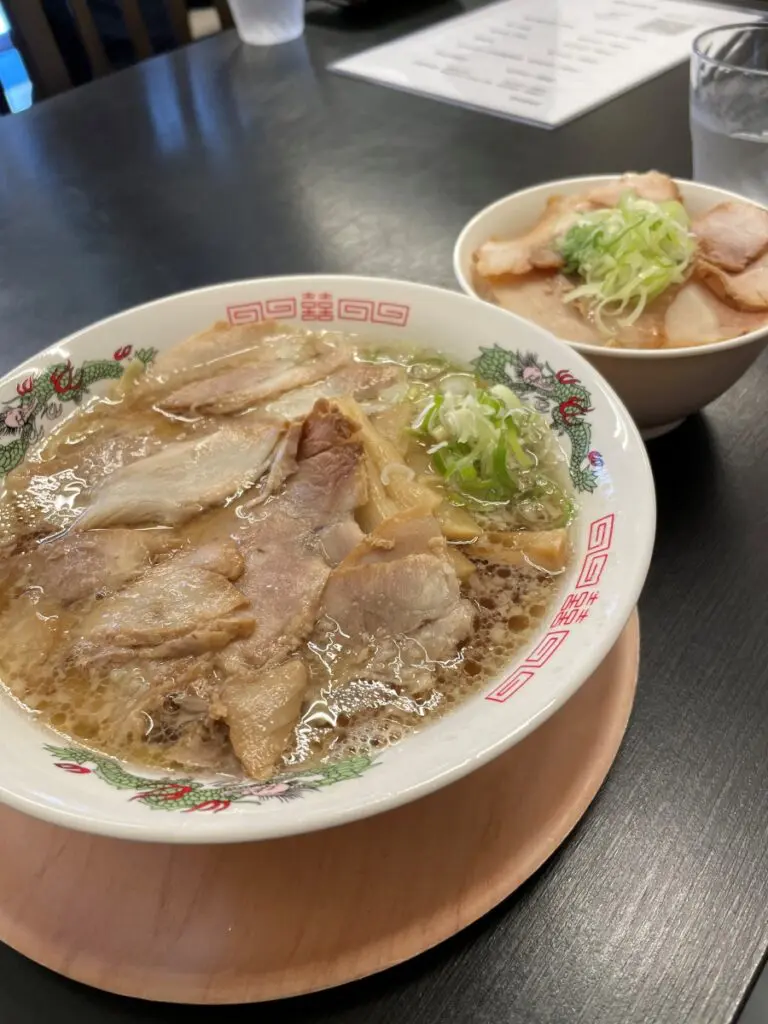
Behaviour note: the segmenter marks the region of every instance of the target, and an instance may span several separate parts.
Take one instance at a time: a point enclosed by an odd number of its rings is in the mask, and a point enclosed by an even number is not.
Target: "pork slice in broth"
[[[147,570],[140,578],[104,600],[91,603],[77,619],[66,649],[66,661],[89,696],[80,715],[80,735],[87,739],[91,732],[112,750],[120,750],[127,758],[137,751],[162,750],[162,764],[189,768],[237,769],[237,763],[229,748],[226,727],[212,716],[210,709],[220,685],[212,653],[251,632],[255,624],[243,594],[229,581],[242,573],[243,561],[233,541],[223,540],[178,553]]]
[[[89,409],[81,410],[78,415],[58,426],[35,450],[31,451],[23,463],[6,476],[6,487],[19,494],[29,487],[34,478],[48,476],[68,470],[92,485],[134,459],[143,458],[161,449],[168,438],[164,424],[148,422],[144,416],[124,415],[113,415],[111,410],[98,402]]]
[[[294,474],[298,467],[297,456],[303,425],[300,421],[291,423],[275,449],[269,471],[248,496],[248,500],[241,507],[241,512],[261,504],[274,494],[278,492],[288,478]]]
[[[475,617],[475,605],[461,597],[460,585],[437,519],[415,507],[380,523],[330,576],[322,601],[322,616],[310,641],[312,678],[305,699],[307,710],[296,732],[296,747],[285,755],[289,763],[295,755],[302,759],[325,749],[329,737],[324,724],[343,715],[353,733],[365,730],[376,720],[381,727],[399,713],[420,717],[426,706],[434,708],[444,699],[434,686],[439,672],[457,664],[461,645],[471,634]]]
[[[236,672],[243,666],[254,668],[274,664],[290,654],[306,637],[314,623],[320,598],[330,570],[319,545],[315,543],[311,527],[292,511],[277,507],[281,502],[277,499],[274,508],[268,506],[266,518],[242,533],[240,543],[245,560],[245,572],[238,584],[251,606],[257,625],[249,638],[232,645],[220,654],[223,673]]]
[[[483,277],[493,277],[508,274],[525,274],[536,269],[557,269],[563,267],[564,263],[557,244],[583,212],[594,208],[594,204],[583,195],[555,196],[548,199],[544,213],[537,223],[526,233],[516,238],[508,239],[491,239],[479,247],[476,256],[476,270]]]
[[[700,255],[703,259],[728,272],[737,273],[746,269],[748,265],[768,250],[768,211],[749,203],[728,201],[717,205],[693,221],[692,230],[698,241]]]
[[[768,309],[768,254],[765,254],[739,273],[730,273],[704,260],[697,261],[697,276],[724,302],[735,309],[753,313],[765,313]]]
[[[337,524],[353,522],[353,511],[366,499],[360,444],[354,440],[355,425],[324,402],[319,402],[304,425],[296,470],[281,493],[250,515],[236,536],[245,559],[245,571],[238,584],[250,605],[257,624],[250,638],[230,645],[219,657],[224,672],[237,672],[247,665],[252,668],[279,663],[290,654],[308,637],[316,620],[322,592],[331,570],[319,533]]]
[[[160,407],[175,413],[195,413],[225,415],[241,412],[289,391],[322,380],[350,361],[351,355],[349,348],[341,342],[324,341],[318,344],[316,357],[297,363],[295,353],[288,357],[235,368],[210,378],[191,382],[160,401]]]
[[[630,172],[607,184],[597,186],[587,192],[586,199],[599,206],[612,207],[617,205],[622,196],[628,191],[634,192],[639,198],[659,203],[681,199],[678,187],[674,180],[667,175],[656,171],[641,173]]]
[[[454,656],[459,645],[470,633],[473,620],[472,604],[461,597],[459,580],[448,554],[447,545],[437,520],[416,508],[387,519],[354,550],[331,576],[323,596],[323,610],[349,638],[404,635],[414,640],[428,660],[439,661]]]
[[[458,578],[447,560],[431,554],[409,554],[401,558],[347,568],[340,567],[329,581],[323,599],[324,612],[338,624],[342,632],[348,636],[405,635],[420,643],[422,630],[429,625],[427,657],[437,659],[444,657],[447,649],[454,654],[457,646],[470,632],[472,621],[471,605],[461,599]]]
[[[185,522],[207,508],[221,504],[254,484],[268,468],[273,452],[283,433],[282,425],[266,421],[260,424],[253,423],[246,429],[227,425],[208,435],[170,444],[156,454],[127,466],[110,475],[93,493],[90,504],[76,523],[75,529],[82,530],[119,524],[130,525],[175,525]]]
[[[254,621],[245,596],[223,573],[191,564],[188,558],[182,557],[152,567],[137,581],[95,605],[82,619],[73,646],[81,661],[109,657],[154,658],[179,657],[220,649],[232,640],[249,634],[254,629]],[[221,552],[219,559],[227,570],[231,569],[228,552]],[[215,564],[212,555],[208,564]]]
[[[318,336],[292,330],[274,321],[266,321],[260,324],[233,325],[221,322],[161,352],[140,384],[143,390],[151,391],[168,384],[178,387],[189,382],[207,378],[223,370],[256,362],[273,362],[277,360],[291,360],[296,363],[311,357],[315,352]]]
[[[242,767],[250,777],[268,777],[279,760],[289,741],[300,712],[307,681],[307,671],[301,659],[293,658],[280,665],[260,672],[256,678],[250,672],[246,678],[231,678],[224,686],[213,712],[229,725],[229,739]]]
[[[49,677],[55,665],[59,663],[66,640],[62,620],[69,609],[76,611],[81,604],[90,604],[95,596],[116,590],[129,579],[135,578],[149,565],[151,548],[140,535],[136,536],[129,531],[106,531],[92,535],[48,541],[29,552],[8,558],[2,566],[2,613],[0,617],[0,662],[3,680],[20,699],[26,698],[28,688]]]
[[[407,375],[404,367],[393,363],[376,363],[354,362],[332,374],[324,381],[288,393],[267,405],[267,412],[290,419],[306,416],[311,410],[318,399],[350,395],[365,406],[369,403],[376,403],[383,393],[391,389],[405,389],[407,385]]]
[[[77,516],[77,502],[84,491],[99,484],[110,474],[137,460],[159,452],[173,434],[163,422],[149,422],[138,416],[107,415],[103,406],[95,405],[90,409],[84,410],[56,430],[18,467],[5,477],[6,498],[0,511],[0,537],[13,537],[15,549],[25,547],[29,540],[57,532],[68,527]]]
[[[431,554],[447,559],[447,545],[439,523],[435,517],[419,507],[397,513],[384,520],[351,551],[341,566],[342,569],[398,559],[411,554]]]
[[[125,583],[138,577],[148,568],[152,557],[165,548],[165,540],[149,534],[123,530],[109,530],[46,541],[31,551],[14,556],[4,562],[2,576],[2,614],[0,618],[0,664],[3,680],[20,699],[26,700],[30,688],[43,690],[56,676],[57,669],[62,663],[68,643],[67,626],[69,618],[94,605],[98,599],[117,592]]]
[[[690,280],[683,286],[667,309],[664,323],[667,341],[670,346],[685,347],[733,338],[756,329],[766,322],[766,314],[749,313],[734,309],[719,300],[707,287],[695,280]]]
[[[176,555],[174,559],[174,567],[185,566],[207,570],[221,574],[229,580],[236,580],[241,576],[244,569],[244,559],[236,543],[229,539],[223,539],[202,544]]]
[[[186,770],[203,769],[237,773],[240,765],[230,747],[226,725],[214,717],[211,708],[217,696],[218,682],[210,653],[186,657],[121,661],[97,661],[88,666],[84,674],[90,688],[90,698],[81,718],[82,728],[95,734],[110,751],[119,751],[128,759],[138,753],[143,761],[156,759],[163,767],[175,766]]]
[[[355,437],[359,428],[353,421],[341,413],[327,400],[321,399],[314,406],[312,412],[305,420],[300,437],[298,453],[300,459],[308,460],[316,455],[337,449],[341,452],[354,438],[354,444],[348,451],[359,453],[358,443]],[[343,505],[346,501],[344,494],[338,495],[332,490],[325,495],[322,504],[335,503],[340,496]],[[307,475],[307,482],[310,487],[316,486],[313,475]]]
[[[28,553],[16,555],[3,566],[6,589],[14,593],[30,588],[66,607],[96,597],[101,598],[120,589],[124,584],[142,574],[150,565],[152,556],[165,549],[165,538],[149,532],[115,529],[72,535],[44,542]]]
[[[364,539],[365,535],[355,520],[346,518],[321,529],[317,535],[325,558],[328,564],[335,567],[343,561]]]

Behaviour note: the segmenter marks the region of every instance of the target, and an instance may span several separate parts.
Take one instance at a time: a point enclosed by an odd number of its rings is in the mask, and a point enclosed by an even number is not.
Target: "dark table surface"
[[[683,66],[555,132],[544,131],[330,75],[323,69],[330,60],[463,9],[451,1],[377,25],[316,13],[304,41],[271,50],[246,49],[228,32],[0,121],[0,371],[97,318],[170,292],[240,277],[319,271],[395,276],[452,287],[451,250],[457,231],[476,210],[504,193],[557,176],[656,167],[682,177],[690,174],[686,73]],[[535,878],[475,926],[403,967],[342,989],[257,1009],[185,1009],[185,1022],[263,1022],[524,1022],[633,1024],[733,1021],[768,949],[768,670],[768,470],[766,466],[768,359],[764,357],[729,394],[650,448],[660,503],[655,558],[641,603],[643,649],[640,688],[628,735],[607,783],[577,830]],[[178,1010],[106,996],[56,977],[0,946],[0,1023],[5,1024],[171,1021]]]

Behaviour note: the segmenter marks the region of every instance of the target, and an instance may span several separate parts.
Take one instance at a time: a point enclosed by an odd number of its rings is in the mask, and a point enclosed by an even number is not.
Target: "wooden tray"
[[[4,808],[0,809],[1,860],[0,885],[0,939],[30,958],[70,978],[119,994],[178,1003],[244,1003],[300,994],[337,985],[385,969],[431,947],[470,924],[510,894],[550,856],[578,822],[599,789],[615,757],[628,722],[637,680],[639,629],[635,612],[618,643],[594,675],[554,717],[505,755],[461,781],[425,799],[380,816],[324,832],[261,843],[206,847],[161,846],[98,838],[54,827]]]

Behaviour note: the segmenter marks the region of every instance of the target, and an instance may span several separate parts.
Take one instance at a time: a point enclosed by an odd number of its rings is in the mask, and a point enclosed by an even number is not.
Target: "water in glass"
[[[695,42],[691,68],[691,128],[695,180],[733,190],[758,202],[768,204],[768,25],[750,24],[723,27],[703,33]]]

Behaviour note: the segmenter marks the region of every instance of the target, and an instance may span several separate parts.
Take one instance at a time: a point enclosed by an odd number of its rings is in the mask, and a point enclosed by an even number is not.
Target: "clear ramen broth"
[[[135,361],[105,398],[90,400],[45,438],[7,478],[0,509],[3,579],[0,601],[0,678],[12,697],[50,727],[95,751],[154,767],[267,778],[301,766],[379,750],[438,717],[484,686],[530,637],[547,614],[570,556],[568,529],[574,511],[565,459],[545,420],[504,388],[491,387],[437,353],[393,343],[374,348],[359,337],[270,323],[237,327],[219,324],[163,353],[147,368]]]

